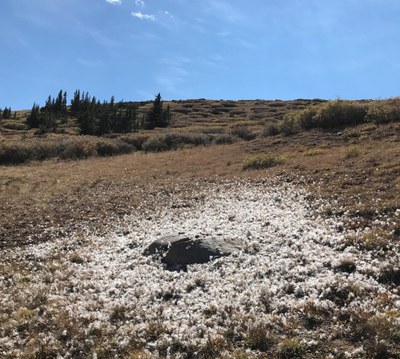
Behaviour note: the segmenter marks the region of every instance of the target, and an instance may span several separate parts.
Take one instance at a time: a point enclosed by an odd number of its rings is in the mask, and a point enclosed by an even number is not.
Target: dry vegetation
[[[62,238],[86,238],[86,234],[101,234],[120,230],[127,215],[145,211],[151,215],[156,213],[161,194],[185,197],[186,187],[189,195],[206,183],[220,183],[227,179],[237,178],[250,182],[269,180],[294,183],[310,191],[310,200],[321,197],[326,203],[320,214],[342,220],[344,228],[353,232],[343,244],[343,251],[352,246],[371,253],[371,260],[386,260],[400,241],[400,120],[396,100],[354,103],[357,115],[350,126],[331,126],[323,117],[339,108],[319,100],[273,101],[223,101],[187,100],[170,103],[174,121],[169,129],[103,138],[78,136],[72,123],[63,133],[38,136],[23,126],[27,112],[17,112],[17,119],[0,121],[0,225],[0,250]],[[49,301],[46,294],[53,272],[62,270],[55,260],[46,264],[48,284],[42,277],[41,289],[23,300],[13,313],[0,312],[0,339],[16,330],[32,336],[25,353],[27,358],[57,357],[57,346],[40,342],[40,333],[43,329],[54,332],[59,346],[73,338],[82,352],[89,341],[98,358],[125,357],[129,358],[152,357],[142,343],[136,343],[133,337],[126,351],[118,352],[118,342],[101,345],[108,333],[98,328],[87,334],[80,329],[76,319]],[[250,327],[242,317],[242,335],[226,332],[224,337],[210,338],[205,346],[198,348],[182,348],[176,343],[175,353],[187,352],[198,358],[213,358],[231,353],[227,357],[247,358],[246,349],[281,358],[320,357],[309,348],[305,348],[296,333],[302,327],[320,334],[331,328],[328,323],[333,313],[307,302],[298,311],[297,319],[283,323],[280,331],[266,323]],[[400,357],[400,341],[399,308],[382,295],[382,308],[389,308],[375,315],[360,308],[346,309],[337,320],[346,331],[338,334],[318,351],[334,357],[345,357],[345,352],[353,352],[357,358],[357,348],[364,348],[358,357],[393,358]],[[340,306],[353,296],[363,296],[361,289],[347,281],[343,283],[333,283],[329,300]],[[2,276],[11,276],[21,284],[38,263],[1,263]],[[395,295],[399,295],[399,263],[392,263],[376,279]],[[333,270],[351,274],[357,269],[351,257],[343,257]],[[149,342],[166,330],[156,319],[145,327]],[[123,307],[115,307],[110,319],[117,323],[127,321]],[[78,266],[86,261],[75,249],[69,253],[71,262]],[[68,330],[59,333],[59,322]],[[340,104],[340,111],[347,111],[346,104]],[[34,283],[26,282],[26,288],[35,287]],[[44,306],[49,310],[38,315]],[[360,114],[370,120],[364,123]],[[288,338],[281,336],[286,331]]]

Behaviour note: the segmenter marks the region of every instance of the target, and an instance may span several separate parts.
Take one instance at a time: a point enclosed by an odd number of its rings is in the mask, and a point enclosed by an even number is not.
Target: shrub
[[[334,100],[326,103],[320,107],[317,113],[314,117],[316,126],[325,129],[333,128],[337,127],[354,125],[359,124],[364,122],[367,112],[367,107],[366,105],[348,101],[338,100]]]
[[[344,148],[343,155],[345,159],[349,159],[354,158],[359,156],[361,152],[360,148],[357,146],[352,146],[345,149]]]
[[[317,121],[316,116],[318,112],[318,108],[315,106],[310,106],[305,109],[294,115],[299,125],[306,130],[314,128],[318,126],[318,122]]]
[[[354,260],[350,258],[344,258],[337,264],[335,268],[339,271],[348,273],[352,273],[356,271],[356,264]]]
[[[261,154],[246,159],[243,164],[243,169],[246,170],[255,170],[272,167],[282,163],[284,162],[284,158],[279,156],[274,156],[270,154]]]
[[[222,134],[218,135],[213,138],[213,143],[218,145],[231,144],[237,141],[238,138],[236,136],[228,134]]]
[[[120,141],[121,140],[126,143],[127,143],[132,146],[137,150],[139,151],[142,150],[143,143],[145,143],[150,137],[151,136],[147,134],[143,134],[137,135],[124,135],[120,137]]]
[[[247,126],[240,124],[239,125],[233,126],[231,130],[231,135],[236,136],[241,139],[248,141],[252,140],[256,138],[256,134],[250,130]]]
[[[68,143],[60,155],[60,158],[65,159],[83,159],[97,154],[96,150],[96,146],[93,143],[89,142],[82,140],[84,141],[75,140],[77,141],[72,141]]]
[[[220,126],[201,126],[198,131],[195,131],[205,134],[223,134],[225,130],[225,128]],[[190,132],[194,132],[193,130]]]
[[[259,350],[265,352],[269,350],[273,345],[274,341],[270,335],[268,329],[265,325],[260,324],[249,329],[246,337],[245,344],[248,348],[255,350]]]
[[[351,138],[356,138],[360,137],[361,133],[359,129],[357,128],[353,128],[353,127],[351,128],[346,128],[343,132],[343,138],[346,140],[353,139]]]
[[[166,135],[155,135],[150,137],[144,142],[142,146],[142,150],[148,152],[161,152],[169,150],[168,143],[167,145],[166,139]]]
[[[275,124],[268,124],[262,131],[260,134],[261,137],[265,137],[274,136],[278,135],[280,132],[280,128]]]
[[[28,160],[32,155],[32,150],[27,145],[21,144],[0,144],[0,164],[19,164],[24,162]]]
[[[283,135],[288,136],[292,135],[299,132],[298,124],[297,123],[294,116],[285,116],[281,124],[280,125],[280,131]]]
[[[215,358],[220,357],[220,355],[225,346],[225,343],[223,339],[218,337],[214,337],[216,338],[209,338],[205,344],[201,347],[196,356],[196,358],[202,359],[211,358]]]
[[[369,106],[368,111],[366,115],[366,120],[373,122],[377,124],[393,122],[400,121],[400,98],[384,101],[377,101],[373,103]]]
[[[278,346],[278,350],[279,358],[285,359],[288,358],[300,358],[302,357],[304,353],[304,349],[299,340],[297,339],[285,339],[280,342]]]
[[[182,147],[187,146],[201,146],[210,145],[212,137],[204,134],[186,133],[168,133],[166,134],[160,134],[153,136],[149,138],[144,142],[142,146],[142,150],[149,152],[159,152],[171,150],[175,150]]]
[[[378,278],[378,280],[380,283],[396,285],[396,286],[400,285],[400,268],[393,266],[388,266],[382,270]]]
[[[123,153],[129,153],[134,151],[134,147],[122,141],[106,141],[105,140],[97,142],[96,147],[96,151],[98,155],[103,156],[110,156]]]
[[[6,129],[15,130],[26,130],[27,128],[27,127],[24,123],[16,122],[15,120],[12,120],[8,121],[3,121],[2,123],[2,127]]]

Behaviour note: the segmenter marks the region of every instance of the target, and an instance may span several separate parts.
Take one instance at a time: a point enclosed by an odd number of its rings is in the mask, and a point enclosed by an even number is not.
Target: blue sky
[[[84,90],[102,100],[115,96],[116,100],[151,100],[159,91],[164,99],[206,98],[211,99],[249,99],[342,98],[346,99],[385,98],[400,95],[400,0],[119,0],[0,0],[0,107],[10,106],[14,109],[30,108],[35,101],[43,104],[49,94],[56,95],[59,89],[66,90],[71,98],[75,89]]]

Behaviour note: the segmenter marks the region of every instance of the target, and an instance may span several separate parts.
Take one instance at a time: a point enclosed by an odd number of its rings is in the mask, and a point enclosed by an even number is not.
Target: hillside
[[[316,358],[321,357],[400,357],[400,327],[399,257],[400,233],[400,125],[396,101],[329,102],[299,99],[294,101],[229,101],[191,100],[164,102],[170,105],[172,120],[169,127],[100,137],[80,135],[74,118],[59,126],[57,132],[40,134],[25,125],[28,111],[17,111],[17,118],[0,121],[0,230],[2,306],[0,318],[0,351],[5,358],[70,356],[107,358],[114,357],[238,357]],[[241,254],[194,266],[185,272],[167,272],[161,264],[143,258],[140,253],[152,240],[165,233],[182,230],[244,238],[248,247]],[[143,114],[151,107],[150,103],[134,103]],[[339,121],[346,109],[345,123],[330,125],[331,117]],[[183,314],[193,313],[193,320]]]

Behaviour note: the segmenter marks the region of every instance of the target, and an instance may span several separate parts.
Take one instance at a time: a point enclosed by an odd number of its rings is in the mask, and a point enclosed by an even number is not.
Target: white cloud
[[[135,2],[136,6],[143,7],[145,7],[145,4],[143,0],[135,0]]]
[[[105,0],[109,3],[115,5],[119,5],[121,4],[121,0]]]
[[[154,15],[148,14],[144,14],[140,12],[132,12],[132,16],[136,17],[142,20],[146,20],[155,21],[156,19]]]
[[[244,21],[244,14],[243,14],[229,2],[225,0],[208,0],[206,4],[206,11],[213,16],[227,21],[233,23],[238,23]]]

